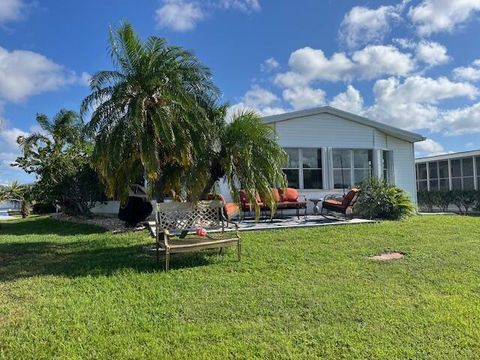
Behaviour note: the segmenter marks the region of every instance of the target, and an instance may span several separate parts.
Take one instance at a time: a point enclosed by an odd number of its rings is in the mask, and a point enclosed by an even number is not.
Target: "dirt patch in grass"
[[[402,258],[406,255],[404,253],[398,252],[386,252],[379,255],[369,257],[369,259],[377,261],[384,261],[397,260]]]

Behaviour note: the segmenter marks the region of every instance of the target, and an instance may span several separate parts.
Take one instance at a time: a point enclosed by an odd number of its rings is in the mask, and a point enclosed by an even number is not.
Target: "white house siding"
[[[376,129],[328,114],[317,115],[277,122],[275,125],[279,138],[280,145],[284,147],[332,147],[339,148],[343,147],[352,148],[373,148],[376,135]]]
[[[413,144],[390,136],[387,137],[387,148],[393,150],[394,176],[393,182],[399,187],[405,190],[410,196],[416,206],[417,202],[415,176],[415,171],[414,148]]]

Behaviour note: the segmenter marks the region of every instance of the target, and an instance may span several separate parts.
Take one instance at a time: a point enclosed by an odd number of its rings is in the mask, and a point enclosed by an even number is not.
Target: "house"
[[[284,170],[290,187],[298,188],[300,193],[310,199],[314,198],[321,199],[328,194],[337,193],[341,195],[349,188],[371,176],[385,179],[406,191],[410,196],[414,204],[416,204],[416,195],[414,143],[425,139],[423,136],[327,106],[264,117],[264,122],[271,125],[276,129],[280,144],[286,151],[289,157],[288,165]],[[96,213],[118,213],[118,202],[109,202],[104,204],[99,204],[92,211]],[[232,200],[226,182],[221,182],[219,186],[221,192],[227,200]]]
[[[419,158],[415,160],[416,166],[416,173],[417,189],[433,191],[440,190],[480,190],[480,149],[473,151],[451,153],[442,155]]]
[[[271,125],[276,129],[280,143],[289,156],[289,162],[284,171],[287,177],[289,186],[299,189],[300,193],[308,198],[322,199],[326,194],[341,193],[371,176],[385,179],[406,191],[416,205],[415,159],[414,154],[414,142],[425,140],[423,136],[378,122],[328,106],[317,108],[264,117],[264,122]],[[225,196],[229,192],[224,184],[221,189]]]

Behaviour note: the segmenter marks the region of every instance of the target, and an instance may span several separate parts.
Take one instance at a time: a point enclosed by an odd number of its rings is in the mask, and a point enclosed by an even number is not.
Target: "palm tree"
[[[22,158],[24,163],[27,158],[40,158],[42,150],[58,154],[62,151],[67,144],[74,144],[84,140],[84,123],[76,112],[62,109],[51,119],[42,113],[36,115],[36,120],[43,132],[35,132],[25,137],[20,135],[17,139],[17,142],[21,148],[23,153],[23,157],[16,160],[15,166],[22,166]],[[30,173],[35,171],[35,161],[33,161],[28,168],[24,170]]]
[[[192,53],[180,47],[167,45],[165,39],[153,36],[142,42],[136,34],[130,24],[126,23],[116,29],[110,31],[110,51],[115,69],[97,72],[92,78],[90,84],[91,94],[84,99],[81,108],[82,117],[92,111],[89,129],[96,135],[93,159],[110,195],[125,198],[131,184],[136,182],[140,176],[144,176],[155,185],[155,199],[161,202],[167,189],[165,182],[164,169],[175,166],[185,168],[192,165],[195,139],[207,133],[209,124],[206,112],[201,103],[218,97],[218,90],[213,84],[209,70],[201,64]]]
[[[199,141],[194,144],[194,165],[189,168],[170,167],[165,170],[166,182],[178,192],[183,193],[192,198],[203,198],[214,189],[214,185],[224,178],[228,183],[232,196],[238,201],[238,188],[245,189],[252,203],[256,204],[255,198],[258,193],[272,208],[276,205],[272,195],[272,187],[286,187],[286,180],[282,168],[286,164],[287,157],[285,152],[277,141],[275,130],[270,126],[262,122],[260,115],[252,111],[244,111],[235,113],[231,121],[226,121],[227,105],[217,106],[211,103],[205,105],[211,124],[210,131],[207,135],[206,141]]]
[[[29,210],[29,206],[27,200],[29,194],[27,193],[30,191],[30,187],[25,185],[20,184],[18,181],[14,181],[8,185],[1,188],[0,193],[0,201],[15,201],[20,203],[22,217],[24,218],[28,216],[30,211]]]

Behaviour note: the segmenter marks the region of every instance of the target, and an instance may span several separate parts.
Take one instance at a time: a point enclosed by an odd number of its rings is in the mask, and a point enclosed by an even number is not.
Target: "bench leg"
[[[238,261],[241,261],[241,243],[242,242],[238,241],[237,248],[237,255]]]
[[[224,248],[222,246],[219,251],[219,253],[221,256],[224,252]]]

